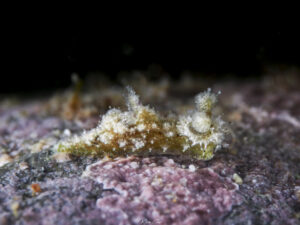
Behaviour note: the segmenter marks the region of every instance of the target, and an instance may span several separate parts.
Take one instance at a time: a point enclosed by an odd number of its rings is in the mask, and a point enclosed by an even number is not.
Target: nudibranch
[[[130,88],[128,88],[127,105],[128,111],[123,111],[113,108],[103,115],[97,127],[89,131],[85,131],[80,136],[76,135],[60,143],[58,147],[58,151],[65,152],[77,155],[92,155],[113,157],[133,155],[143,156],[148,155],[187,155],[202,160],[208,160],[212,158],[217,150],[220,149],[225,139],[226,127],[225,123],[221,118],[214,115],[212,110],[217,100],[217,95],[213,93],[209,89],[205,92],[198,94],[195,98],[195,109],[186,115],[173,116],[164,116],[160,115],[153,109],[140,103],[138,95]]]

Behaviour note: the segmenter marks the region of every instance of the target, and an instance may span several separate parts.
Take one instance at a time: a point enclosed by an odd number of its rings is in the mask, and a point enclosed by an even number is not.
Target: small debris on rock
[[[195,172],[196,171],[196,167],[192,164],[190,165],[189,166],[189,171],[191,172]]]
[[[300,186],[296,186],[295,189],[295,194],[299,202],[300,202]]]
[[[11,207],[12,212],[15,217],[18,217],[19,213],[18,214],[19,204],[18,202],[13,202],[10,207]]]
[[[241,177],[236,173],[235,174],[234,172],[233,177],[234,182],[240,185],[244,182],[243,181]]]
[[[40,185],[37,183],[33,183],[32,185],[31,183],[31,188],[34,195],[41,192],[42,191]]]
[[[71,159],[68,153],[60,152],[55,153],[52,157],[52,158],[56,160],[56,162],[61,163],[70,161]]]
[[[4,166],[4,165],[13,161],[12,156],[11,158],[8,154],[4,154],[0,156],[0,167]]]
[[[28,164],[26,162],[23,162],[19,163],[19,166],[20,170],[25,170],[29,168]]]
[[[44,140],[40,140],[40,141],[33,145],[31,149],[31,153],[36,153],[42,151],[45,145],[46,145],[46,141]]]

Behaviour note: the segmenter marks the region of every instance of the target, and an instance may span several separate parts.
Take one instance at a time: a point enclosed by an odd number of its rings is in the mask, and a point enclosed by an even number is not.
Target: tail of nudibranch
[[[221,146],[224,140],[225,134],[225,124],[220,117],[215,117],[211,111],[217,100],[217,96],[209,90],[203,93],[198,94],[195,99],[196,108],[193,112],[187,115],[182,115],[177,118],[160,116],[155,110],[143,105],[139,102],[139,98],[131,88],[128,88],[128,92],[127,103],[128,111],[123,112],[118,109],[110,109],[101,119],[97,127],[89,131],[85,132],[80,136],[75,136],[59,145],[58,151],[68,152],[73,154],[86,155],[110,156],[111,157],[133,155],[148,155],[163,154],[188,155],[203,160],[208,160],[212,158],[214,154]]]

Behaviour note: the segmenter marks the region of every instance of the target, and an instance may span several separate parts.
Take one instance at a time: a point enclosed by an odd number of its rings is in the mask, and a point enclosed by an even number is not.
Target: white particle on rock
[[[0,167],[5,165],[6,164],[10,162],[12,162],[12,158],[7,154],[4,154],[0,156]]]
[[[71,136],[71,131],[69,129],[65,129],[63,133],[64,135],[68,137]]]
[[[187,183],[187,179],[185,178],[181,178],[180,181],[180,183],[184,185],[185,187]]]
[[[19,163],[19,166],[20,170],[25,170],[29,168],[27,163],[26,162],[23,162]]]
[[[57,161],[55,162],[61,163],[66,162],[71,160],[68,153],[60,152],[56,153],[51,157]]]
[[[240,185],[244,182],[243,181],[241,177],[236,173],[235,174],[234,172],[233,177],[234,182]]]
[[[196,171],[196,167],[192,164],[190,165],[189,166],[189,171],[191,172],[195,172]]]
[[[110,164],[105,165],[103,168],[106,169],[111,169],[112,167],[112,165]]]
[[[136,162],[131,162],[130,164],[131,168],[136,169],[139,167],[138,163]]]

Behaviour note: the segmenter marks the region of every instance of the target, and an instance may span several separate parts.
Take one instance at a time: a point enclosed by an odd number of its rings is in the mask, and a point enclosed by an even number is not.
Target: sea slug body
[[[153,109],[140,103],[139,98],[131,88],[128,88],[127,106],[128,110],[124,112],[114,108],[109,110],[101,119],[97,127],[89,131],[83,132],[82,136],[74,136],[59,144],[58,151],[71,153],[76,155],[97,155],[101,157],[106,156],[112,157],[132,155],[154,155],[158,154],[189,155],[195,158],[203,160],[208,160],[212,158],[214,154],[221,146],[224,141],[226,130],[225,122],[219,117],[213,115],[212,110],[217,100],[217,95],[213,94],[209,89],[205,92],[198,94],[195,98],[195,102],[196,106],[194,111],[186,115],[181,115],[176,118],[170,116],[164,117],[160,115]]]

